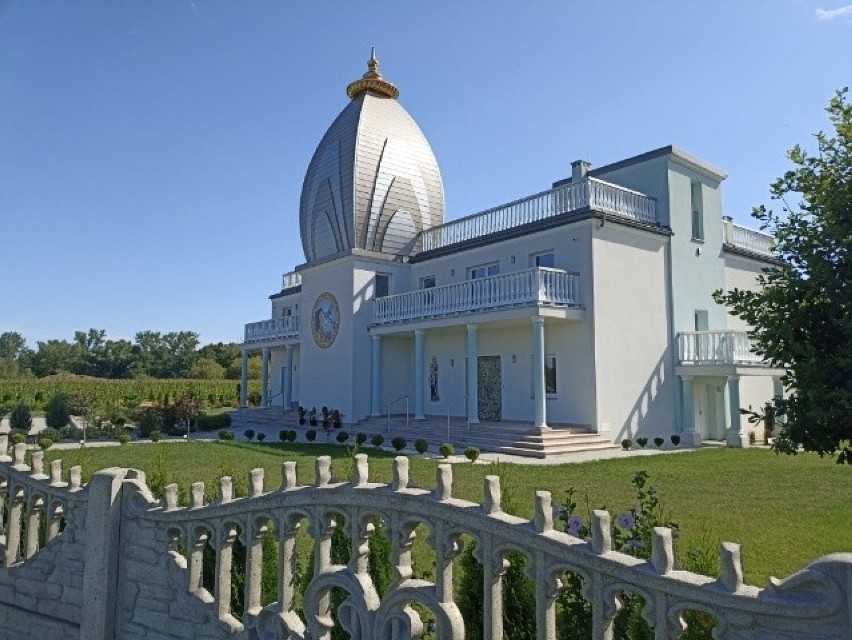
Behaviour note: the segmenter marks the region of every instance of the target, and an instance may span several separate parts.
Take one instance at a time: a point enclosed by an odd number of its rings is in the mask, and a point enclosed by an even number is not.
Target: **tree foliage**
[[[780,433],[774,444],[776,451],[795,454],[799,447],[823,455],[836,456],[838,463],[852,463],[852,338],[852,164],[852,109],[845,88],[832,97],[827,109],[834,132],[815,134],[817,150],[813,155],[797,144],[787,153],[793,167],[771,185],[771,197],[782,205],[780,214],[760,205],[751,213],[773,237],[779,265],[765,270],[759,279],[760,290],[716,292],[716,299],[752,326],[757,351],[774,365],[788,369],[783,381],[788,397],[775,399],[770,409],[780,420]]]

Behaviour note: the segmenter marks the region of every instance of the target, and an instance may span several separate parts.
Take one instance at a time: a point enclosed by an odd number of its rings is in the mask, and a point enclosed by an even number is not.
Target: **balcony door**
[[[479,421],[500,421],[502,417],[502,385],[501,362],[500,356],[478,356],[478,395]]]

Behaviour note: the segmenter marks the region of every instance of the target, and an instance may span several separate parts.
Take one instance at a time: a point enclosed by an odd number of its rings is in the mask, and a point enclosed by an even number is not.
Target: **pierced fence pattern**
[[[296,315],[292,315],[268,320],[245,324],[244,342],[248,344],[278,339],[295,338],[299,337],[300,331],[300,325],[299,320],[300,316]]]
[[[250,472],[248,497],[234,498],[232,478],[221,478],[216,501],[205,505],[205,485],[193,483],[189,507],[179,506],[177,485],[167,486],[164,501],[155,501],[139,471],[113,469],[96,474],[99,490],[90,495],[88,527],[88,535],[117,521],[111,538],[119,538],[114,568],[99,577],[119,592],[86,605],[110,609],[103,616],[92,610],[93,625],[87,617],[78,637],[121,640],[161,638],[329,639],[334,623],[330,610],[332,589],[346,592],[336,618],[352,639],[421,638],[425,626],[420,612],[431,611],[436,638],[465,639],[465,623],[454,600],[453,569],[466,533],[476,539],[475,553],[483,566],[484,638],[503,638],[503,578],[509,553],[519,551],[528,558],[527,571],[535,586],[537,638],[556,639],[556,601],[565,571],[583,577],[585,598],[592,604],[594,640],[611,639],[622,592],[644,597],[643,617],[653,626],[656,639],[675,638],[685,628],[681,616],[687,611],[704,611],[716,617],[715,639],[838,639],[852,636],[850,615],[851,553],[826,556],[785,580],[773,580],[765,589],[743,585],[739,545],[724,543],[720,549],[721,576],[714,578],[677,570],[670,529],[654,529],[651,560],[645,561],[612,550],[610,513],[595,510],[591,542],[555,530],[550,492],[537,491],[532,522],[502,512],[499,477],[485,477],[483,505],[453,498],[452,465],[439,464],[434,491],[410,487],[408,458],[396,457],[390,484],[370,482],[367,455],[356,455],[350,481],[334,481],[329,457],[316,458],[314,483],[308,487],[297,482],[295,462],[283,462],[280,483],[268,490],[261,468]],[[8,497],[19,486],[26,492],[51,491],[67,503],[93,489],[62,484],[39,470],[38,456],[28,468],[23,462],[26,447],[17,446],[13,463],[0,463]],[[395,580],[380,599],[368,572],[370,540],[376,518],[381,519],[390,537]],[[295,606],[297,577],[296,536],[301,521],[307,520],[314,547],[313,577],[305,591],[300,612]],[[261,607],[260,569],[264,552],[262,538],[273,530],[279,541],[276,603]],[[418,524],[427,523],[436,560],[435,582],[413,578],[411,552]],[[233,550],[238,538],[245,548],[244,614],[238,620],[231,609]],[[345,522],[352,551],[347,565],[332,563],[331,542],[336,523]],[[32,556],[25,553],[0,572],[3,581],[63,539],[62,531]],[[209,544],[215,553],[215,587],[209,592],[202,584],[203,551]],[[114,552],[107,546],[86,549],[86,563]],[[0,590],[0,612],[4,603],[26,610],[16,595]],[[10,512],[3,520],[21,531]]]
[[[727,364],[766,365],[770,364],[753,351],[753,341],[746,331],[723,331],[706,331],[684,332],[679,333],[677,338],[678,346],[679,361],[684,364],[710,365]]]

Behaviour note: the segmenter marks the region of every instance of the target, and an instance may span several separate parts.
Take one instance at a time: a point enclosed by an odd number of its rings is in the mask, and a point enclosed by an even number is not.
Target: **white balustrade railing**
[[[557,269],[539,267],[437,287],[413,291],[374,300],[374,324],[385,324],[401,322],[424,318],[471,313],[479,311],[536,304],[562,306],[580,306],[579,274]]]
[[[302,277],[301,273],[293,271],[283,274],[282,279],[282,289],[289,289],[301,286],[302,282]]]
[[[719,331],[704,331],[682,332],[678,334],[678,353],[679,361],[683,364],[734,364],[765,365],[767,361],[752,351],[753,341],[746,331],[737,331],[721,330]]]
[[[771,235],[739,225],[728,219],[724,219],[725,241],[729,245],[761,255],[768,256],[774,256],[773,245],[773,239]]]
[[[244,343],[251,343],[277,339],[294,338],[299,336],[299,316],[287,316],[278,318],[245,324]]]
[[[88,485],[80,486],[81,468],[73,468],[67,482],[58,459],[45,474],[42,452],[35,452],[29,465],[25,463],[26,444],[15,445],[13,458],[5,455],[8,437],[0,435],[0,546],[6,561],[0,569],[0,604],[14,611],[15,638],[85,638],[89,639],[169,637],[178,640],[242,638],[328,638],[338,623],[348,636],[364,640],[421,638],[427,623],[436,638],[462,640],[474,638],[456,602],[454,579],[468,536],[475,541],[474,556],[483,564],[481,638],[499,640],[504,637],[503,602],[508,595],[503,577],[513,552],[523,553],[535,588],[529,614],[535,617],[536,638],[557,639],[557,597],[571,574],[582,578],[593,640],[612,640],[616,617],[627,593],[643,596],[642,613],[656,639],[682,638],[687,611],[702,611],[715,617],[714,639],[846,640],[852,636],[852,553],[837,553],[820,558],[784,580],[772,579],[764,588],[745,584],[739,544],[721,543],[717,577],[682,570],[677,563],[672,529],[657,526],[651,533],[649,553],[642,558],[616,551],[611,513],[601,509],[591,513],[590,536],[580,539],[556,519],[550,491],[536,491],[530,520],[504,512],[500,476],[485,476],[481,505],[454,496],[453,464],[438,464],[432,490],[411,486],[409,458],[395,457],[388,483],[370,470],[367,455],[358,454],[334,470],[329,456],[316,457],[312,484],[305,484],[295,461],[282,461],[280,475],[268,483],[263,467],[249,471],[242,496],[233,477],[219,477],[215,492],[196,481],[184,497],[175,483],[165,487],[162,500],[155,499],[139,470],[112,468],[95,473]],[[370,573],[373,536],[385,536],[395,579],[380,596]],[[412,550],[425,523],[430,531],[421,548],[435,559],[431,579],[415,577]],[[349,562],[335,563],[332,536],[342,531]],[[313,539],[313,566],[305,580],[308,557],[299,535]],[[332,617],[332,589],[346,592]],[[272,602],[262,598],[270,576],[276,593]],[[240,611],[232,607],[236,588],[242,589]],[[49,519],[46,537],[42,537],[39,515]],[[66,527],[55,526],[55,517],[66,519]],[[234,553],[239,540],[245,552]]]
[[[587,208],[645,223],[657,224],[656,200],[644,194],[593,178],[586,178],[581,181],[569,184],[530,196],[423,231],[420,235],[420,251],[428,251],[506,230],[566,213]]]

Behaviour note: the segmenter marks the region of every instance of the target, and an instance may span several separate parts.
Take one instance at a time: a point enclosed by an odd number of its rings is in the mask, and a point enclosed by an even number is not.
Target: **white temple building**
[[[479,430],[497,429],[502,424],[521,425],[533,435],[569,427],[609,441],[681,434],[684,444],[723,439],[736,446],[748,445],[749,427],[739,413],[740,407],[762,407],[780,388],[782,370],[770,368],[751,352],[746,327],[712,299],[713,290],[756,286],[756,275],[774,262],[770,236],[740,226],[722,215],[720,186],[726,173],[671,145],[594,169],[583,159],[572,163],[571,174],[544,191],[465,217],[445,221],[443,189],[438,162],[420,128],[398,101],[399,89],[382,78],[374,55],[366,74],[346,88],[350,100],[322,138],[308,166],[302,189],[299,222],[305,262],[283,276],[282,289],[271,296],[271,317],[244,326],[242,403],[245,407],[246,360],[250,352],[262,352],[262,405],[270,406],[336,407],[349,424],[410,408],[413,421],[449,415]]]

